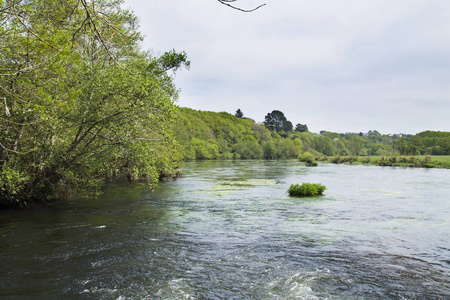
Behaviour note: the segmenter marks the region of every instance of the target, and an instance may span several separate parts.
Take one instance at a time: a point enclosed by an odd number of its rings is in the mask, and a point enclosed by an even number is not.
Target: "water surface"
[[[207,161],[186,163],[184,178],[163,183],[153,194],[138,186],[114,183],[107,186],[105,194],[97,199],[83,199],[27,211],[0,211],[0,297],[5,299],[24,298],[131,299],[444,299],[450,298],[450,171],[441,169],[420,169],[322,164],[316,168],[308,168],[298,161]],[[323,183],[327,188],[323,197],[303,198],[288,197],[286,191],[291,183]]]

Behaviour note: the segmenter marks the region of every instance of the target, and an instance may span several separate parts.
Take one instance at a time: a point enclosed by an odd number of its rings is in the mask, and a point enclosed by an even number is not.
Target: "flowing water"
[[[115,183],[108,185],[103,195],[97,199],[83,199],[25,211],[0,211],[0,299],[59,299],[64,298],[93,299],[450,299],[450,170],[400,168],[322,164],[315,168],[307,168],[301,162],[290,161],[207,161],[186,163],[184,178],[162,183],[161,188],[151,194],[141,187]],[[294,198],[285,193],[291,183],[323,183],[327,188],[323,197]]]

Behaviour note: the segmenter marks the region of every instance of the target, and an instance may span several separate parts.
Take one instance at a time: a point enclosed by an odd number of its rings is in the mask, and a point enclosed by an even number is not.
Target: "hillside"
[[[181,107],[176,127],[176,138],[182,146],[185,160],[204,159],[268,159],[297,158],[302,152],[309,152],[317,156],[359,156],[422,155],[450,155],[450,132],[427,131],[414,135],[384,135],[375,130],[364,133],[339,133],[323,131],[319,134],[307,132],[298,132],[298,128],[307,128],[304,124],[286,132],[266,129],[265,124],[260,124],[251,119],[237,117],[227,112],[217,112],[202,111]]]

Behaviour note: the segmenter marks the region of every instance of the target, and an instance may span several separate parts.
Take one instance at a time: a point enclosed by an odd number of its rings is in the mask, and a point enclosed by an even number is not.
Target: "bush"
[[[5,207],[19,205],[21,199],[25,193],[26,184],[29,179],[28,177],[24,176],[25,175],[8,167],[6,165],[0,172],[0,207]]]
[[[304,183],[302,185],[296,184],[292,184],[288,190],[289,195],[292,196],[302,197],[313,196],[322,195],[322,194],[326,189],[325,185],[318,184]]]
[[[311,163],[316,160],[315,156],[311,153],[307,152],[304,153],[299,155],[298,158],[300,161],[308,163]]]
[[[317,160],[315,156],[311,153],[307,152],[304,153],[299,155],[298,158],[301,161],[306,163],[306,166],[318,166]]]
[[[317,167],[318,166],[318,162],[316,161],[311,161],[313,162],[308,163],[310,162],[306,162],[306,166],[311,167]]]
[[[331,161],[332,163],[339,164],[343,161],[342,160],[341,156],[338,155],[333,157],[332,156]]]

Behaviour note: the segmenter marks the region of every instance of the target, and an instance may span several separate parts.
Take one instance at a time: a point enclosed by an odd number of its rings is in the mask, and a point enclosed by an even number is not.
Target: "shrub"
[[[311,153],[307,152],[304,153],[299,155],[298,158],[300,161],[308,163],[311,163],[316,160],[315,156]]]
[[[322,194],[326,189],[325,185],[318,184],[304,183],[301,185],[297,184],[293,184],[289,187],[288,192],[290,196],[304,197],[322,195]]]
[[[305,162],[306,166],[318,166],[317,159],[312,153],[306,152],[304,153],[299,155],[298,158],[300,161]]]
[[[2,170],[0,170],[0,207],[8,207],[12,206],[19,205],[21,199],[26,193],[25,189],[27,181],[30,179],[23,174],[8,167],[4,166]]]
[[[341,156],[338,155],[333,157],[332,156],[331,161],[332,163],[339,164],[343,161],[342,160]]]
[[[311,161],[313,162],[308,163],[310,162],[306,162],[306,166],[313,167],[317,167],[318,166],[318,162],[316,161]]]

